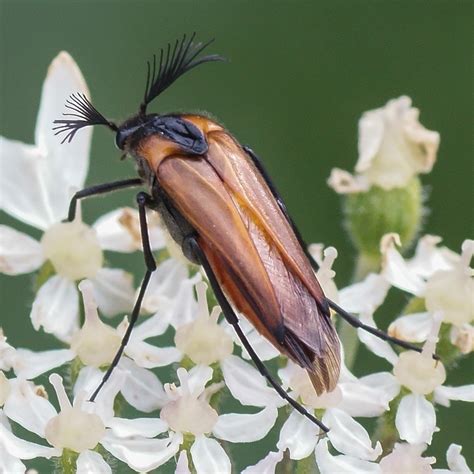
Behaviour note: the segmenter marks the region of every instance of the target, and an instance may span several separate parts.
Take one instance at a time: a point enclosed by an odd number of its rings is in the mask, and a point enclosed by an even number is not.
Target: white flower
[[[50,375],[50,380],[56,392],[60,407],[59,413],[48,400],[37,395],[24,384],[22,392],[18,394],[12,408],[6,413],[9,418],[40,437],[46,439],[53,448],[37,445],[49,456],[60,456],[65,448],[78,453],[77,467],[88,466],[90,472],[112,472],[104,460],[98,453],[90,451],[99,443],[116,457],[137,471],[147,471],[155,468],[167,461],[173,455],[175,446],[181,442],[181,435],[174,435],[164,438],[154,438],[166,431],[166,426],[161,420],[154,418],[125,419],[113,417],[113,400],[126,379],[126,372],[117,369],[95,403],[85,402],[85,391],[80,391],[71,406],[64,389],[61,378],[56,374]],[[7,451],[21,459],[31,459],[45,454],[35,454],[21,453],[20,448],[25,441],[10,434]],[[6,435],[0,431],[0,442],[5,439]]]
[[[461,454],[462,446],[452,443],[449,447],[446,453],[446,458],[449,469],[433,469],[434,474],[446,474],[450,473],[467,474],[472,474],[472,471],[467,464],[465,458]]]
[[[473,329],[471,323],[474,318],[474,288],[473,271],[470,267],[470,261],[474,252],[474,240],[464,240],[461,257],[445,248],[436,247],[441,238],[427,235],[419,241],[415,255],[412,259],[404,260],[395,247],[399,242],[397,234],[388,234],[382,239],[381,248],[383,256],[383,267],[382,274],[392,285],[419,297],[424,298],[427,311],[402,316],[394,321],[389,328],[389,333],[396,337],[415,342],[421,342],[425,340],[432,324],[433,313],[439,312],[442,316],[443,322],[453,325],[452,340],[465,354],[473,349]]]
[[[178,328],[175,334],[175,340],[176,348],[189,357],[195,364],[210,365],[216,362],[220,362],[233,353],[233,341],[222,326],[218,324],[218,318],[221,312],[220,307],[215,306],[210,315],[206,297],[207,285],[203,282],[198,282],[196,286],[197,297],[199,309],[196,319],[189,323],[183,325]]]
[[[71,143],[61,144],[52,129],[54,119],[60,117],[66,100],[72,92],[81,92],[88,95],[87,87],[78,67],[68,53],[62,51],[50,65],[43,87],[35,134],[35,145],[30,145],[0,137],[0,208],[14,217],[44,232],[40,242],[7,226],[0,226],[0,272],[13,275],[35,271],[47,260],[51,261],[56,273],[45,282],[37,293],[30,316],[36,330],[41,327],[66,342],[78,326],[78,296],[74,281],[86,277],[94,281],[96,295],[104,313],[114,314],[128,310],[132,303],[134,293],[131,276],[122,270],[102,268],[103,256],[98,236],[93,229],[81,222],[80,211],[72,224],[60,222],[66,217],[70,199],[74,191],[83,188],[88,168],[91,136],[91,128],[87,128]],[[18,197],[17,189],[22,189],[22,194]]]
[[[190,449],[192,460],[198,474],[206,474],[212,472],[231,473],[231,465],[230,460],[218,441],[210,437],[211,434],[218,438],[235,443],[250,442],[258,441],[264,437],[275,423],[278,413],[275,405],[268,406],[256,414],[219,414],[209,405],[209,398],[223,387],[223,383],[213,384],[205,388],[212,377],[212,369],[204,366],[196,366],[188,372],[182,368],[178,369],[177,373],[180,383],[179,388],[172,384],[166,384],[165,389],[168,399],[161,411],[161,419],[167,423],[170,430],[176,433],[192,435],[194,440]]]
[[[411,99],[405,95],[399,98],[391,100],[382,108],[365,112],[359,122],[359,142],[358,146],[359,156],[355,169],[357,175],[353,176],[347,172],[336,168],[332,170],[328,183],[335,191],[341,194],[367,191],[373,184],[387,190],[405,187],[412,178],[420,173],[427,173],[431,171],[435,161],[440,138],[438,133],[426,129],[418,120],[419,110],[411,106]]]
[[[437,460],[433,457],[422,457],[422,453],[426,448],[425,444],[396,443],[391,453],[381,459],[379,465],[383,474],[397,474],[401,472],[404,472],[416,474],[428,474],[432,472],[431,464],[432,464]]]
[[[41,375],[70,361],[74,358],[74,353],[68,349],[63,349],[40,351],[37,352],[22,348],[15,348],[8,343],[2,329],[0,327],[0,370],[7,372],[12,369],[17,377],[23,379],[33,379]]]
[[[444,405],[449,406],[451,400],[474,401],[474,385],[468,385],[457,387],[442,386],[447,376],[442,361],[437,361],[432,358],[435,349],[442,318],[441,313],[434,313],[432,320],[432,325],[422,352],[404,351],[398,356],[388,343],[362,330],[358,330],[360,340],[373,352],[380,357],[384,358],[393,365],[393,376],[388,377],[387,391],[394,396],[399,392],[402,386],[408,389],[411,393],[402,397],[398,407],[395,422],[400,438],[412,444],[431,443],[433,433],[438,430],[436,426],[436,414],[433,404],[424,397],[432,393],[434,402]],[[363,315],[363,322],[375,327],[375,323],[370,315]]]

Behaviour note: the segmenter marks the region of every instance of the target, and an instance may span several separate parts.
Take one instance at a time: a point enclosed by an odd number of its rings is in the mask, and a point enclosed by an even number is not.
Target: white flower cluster
[[[66,348],[37,352],[11,346],[0,332],[0,473],[25,472],[25,462],[38,458],[55,459],[65,472],[64,459],[72,459],[77,473],[112,473],[109,458],[121,461],[137,472],[147,472],[175,459],[176,473],[229,474],[233,471],[227,443],[252,443],[263,439],[277,425],[280,433],[275,447],[261,461],[244,469],[245,474],[274,473],[278,463],[312,460],[322,473],[427,473],[470,472],[459,446],[451,443],[446,454],[448,469],[433,469],[434,458],[422,456],[437,430],[435,404],[449,406],[450,401],[474,401],[474,384],[457,387],[445,386],[446,371],[442,361],[433,360],[441,324],[450,325],[450,343],[465,355],[473,350],[473,283],[470,262],[474,249],[474,241],[464,241],[461,255],[437,246],[439,239],[428,235],[420,240],[413,258],[406,260],[396,251],[397,235],[387,235],[382,242],[383,267],[380,273],[371,273],[362,281],[338,291],[334,281],[336,249],[313,245],[310,250],[320,266],[317,276],[328,296],[369,325],[375,326],[373,315],[393,285],[425,301],[426,311],[401,316],[392,323],[389,331],[397,337],[423,344],[423,352],[405,351],[397,354],[389,344],[359,330],[359,338],[373,353],[387,360],[394,369],[357,377],[343,365],[339,382],[332,392],[317,396],[305,371],[283,357],[242,318],[244,332],[263,361],[278,359],[285,364],[278,372],[283,387],[331,429],[325,438],[318,427],[288,406],[249,362],[245,349],[236,347],[237,338],[222,318],[219,306],[208,310],[207,289],[200,273],[192,274],[181,260],[170,258],[160,263],[150,282],[142,307],[149,316],[140,318],[117,368],[94,402],[88,401],[114,356],[129,322],[126,317],[116,327],[100,319],[130,312],[135,296],[132,277],[122,270],[103,267],[103,251],[130,252],[141,249],[137,213],[130,208],[119,209],[102,217],[91,227],[82,222],[80,213],[73,223],[62,223],[71,194],[85,184],[91,135],[87,128],[73,143],[61,146],[51,132],[51,122],[60,115],[65,98],[73,91],[88,93],[82,76],[70,56],[62,52],[52,63],[44,85],[36,133],[36,146],[0,138],[1,210],[45,232],[40,242],[9,227],[0,225],[0,271],[10,275],[33,272],[52,264],[35,297],[30,316],[34,328],[54,335]],[[385,450],[356,419],[380,417],[395,409],[395,426],[399,442]],[[153,249],[163,248],[167,242],[156,220],[150,215]],[[224,393],[242,406],[238,413],[226,412],[221,403]],[[174,346],[160,347],[146,340],[174,333]],[[122,417],[121,405],[135,409],[137,417]],[[154,369],[169,367],[164,384]],[[38,385],[38,378],[49,372],[49,386]],[[72,379],[67,391],[57,370]],[[20,437],[18,427],[32,434],[28,441]],[[13,199],[15,187],[25,191]],[[278,415],[285,415],[283,425],[278,425]],[[405,130],[412,139],[417,139],[413,130]],[[81,306],[85,320],[80,324]]]

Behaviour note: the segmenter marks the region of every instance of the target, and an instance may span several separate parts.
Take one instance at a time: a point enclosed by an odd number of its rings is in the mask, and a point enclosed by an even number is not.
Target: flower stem
[[[317,467],[314,453],[312,454],[306,458],[297,461],[296,463],[295,474],[315,474],[319,473],[318,467]]]
[[[76,462],[78,457],[78,453],[68,449],[63,449],[63,451],[60,460],[60,467],[62,471],[62,474],[76,474]]]

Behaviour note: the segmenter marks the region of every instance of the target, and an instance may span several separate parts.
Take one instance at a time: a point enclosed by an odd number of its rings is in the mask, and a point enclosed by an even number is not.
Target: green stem
[[[296,464],[295,474],[314,474],[319,473],[319,471],[316,463],[316,459],[314,453],[312,454],[306,458],[297,461]]]
[[[287,452],[286,450],[283,455],[283,459],[277,465],[275,470],[275,474],[294,474],[295,469],[295,465],[296,463],[290,459],[288,450]]]
[[[75,452],[68,449],[63,449],[63,451],[60,460],[60,467],[62,471],[62,474],[76,474],[76,462],[79,454]]]

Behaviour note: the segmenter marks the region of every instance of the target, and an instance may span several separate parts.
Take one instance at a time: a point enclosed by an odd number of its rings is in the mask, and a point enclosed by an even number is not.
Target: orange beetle
[[[169,232],[189,260],[203,266],[225,316],[236,332],[258,368],[284,399],[327,432],[326,427],[285,392],[269,373],[243,334],[233,307],[248,318],[259,332],[279,350],[307,371],[317,394],[333,390],[338,380],[340,371],[340,343],[330,316],[330,306],[355,327],[361,327],[383,338],[412,349],[419,349],[366,326],[325,297],[313,271],[317,267],[261,162],[250,148],[241,146],[228,130],[208,117],[188,114],[146,114],[147,105],[187,71],[203,63],[222,60],[218,55],[198,56],[211,43],[193,44],[193,35],[161,50],[158,68],[156,58],[149,64],[145,95],[138,114],[118,126],[101,115],[84,95],[72,95],[66,105],[70,118],[55,120],[57,133],[67,133],[63,141],[70,141],[81,127],[104,124],[116,133],[116,146],[135,159],[140,177],[91,187],[76,193],[71,202],[68,219],[73,220],[78,199],[132,186],[148,185],[151,194],[141,192],[137,195],[145,260],[147,271],[120,349],[92,399],[93,400],[117,363],[138,316],[143,296],[150,277],[156,266],[148,241],[145,209],[150,208],[159,212]]]

